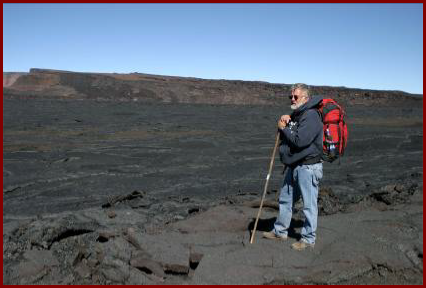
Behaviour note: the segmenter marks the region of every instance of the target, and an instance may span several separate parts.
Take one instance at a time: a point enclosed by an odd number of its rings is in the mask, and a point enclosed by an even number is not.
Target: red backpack
[[[319,103],[318,110],[322,118],[323,124],[323,153],[322,158],[324,161],[331,162],[344,155],[344,153],[347,143],[348,134],[347,125],[345,119],[346,114],[344,109],[332,99],[324,99]]]

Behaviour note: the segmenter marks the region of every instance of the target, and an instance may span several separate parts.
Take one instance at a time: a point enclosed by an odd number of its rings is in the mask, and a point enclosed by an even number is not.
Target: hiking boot
[[[307,248],[311,248],[313,249],[315,244],[311,244],[306,242],[302,240],[301,240],[297,242],[296,242],[291,245],[292,249],[299,251],[305,250]]]
[[[271,231],[269,232],[263,232],[263,237],[269,239],[288,240],[287,239],[287,235],[277,235],[275,232]]]

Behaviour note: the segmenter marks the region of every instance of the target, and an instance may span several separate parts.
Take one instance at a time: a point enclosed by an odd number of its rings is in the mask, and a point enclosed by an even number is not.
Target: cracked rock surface
[[[291,244],[298,240],[303,222],[301,203],[297,201],[288,241],[276,241],[262,238],[262,232],[270,230],[277,215],[276,198],[283,180],[282,167],[277,158],[253,244],[249,243],[274,142],[275,119],[280,115],[288,113],[287,108],[272,106],[235,106],[83,101],[25,100],[4,100],[3,179],[3,284],[340,284],[423,284],[423,112],[421,107],[378,107],[372,110],[360,105],[348,106],[349,140],[346,154],[340,163],[324,163],[324,177],[319,195],[319,213],[316,248],[299,252],[291,249]]]

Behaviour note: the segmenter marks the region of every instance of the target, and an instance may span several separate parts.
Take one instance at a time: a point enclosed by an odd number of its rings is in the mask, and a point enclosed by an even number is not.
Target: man
[[[283,115],[278,121],[278,126],[281,142],[279,151],[281,160],[287,167],[284,183],[281,189],[279,199],[279,214],[277,218],[272,231],[263,233],[263,237],[271,239],[277,239],[286,240],[288,235],[288,231],[292,217],[293,205],[301,196],[303,201],[303,211],[305,218],[301,233],[301,240],[292,244],[292,248],[298,250],[303,250],[309,247],[313,248],[315,244],[316,236],[318,209],[317,204],[319,182],[322,177],[322,163],[321,159],[323,143],[323,126],[321,117],[315,107],[323,99],[319,98],[311,98],[309,88],[306,84],[299,83],[292,86],[290,99],[291,101],[291,108],[293,111],[291,115]]]

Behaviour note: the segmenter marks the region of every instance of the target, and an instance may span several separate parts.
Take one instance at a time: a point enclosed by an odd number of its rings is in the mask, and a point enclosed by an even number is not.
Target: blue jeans
[[[317,202],[318,198],[319,182],[323,175],[323,167],[321,163],[297,166],[293,168],[288,167],[283,186],[280,191],[279,204],[279,214],[274,225],[274,232],[278,235],[287,235],[291,220],[294,205],[301,195],[303,202],[303,211],[305,218],[301,233],[302,238],[301,240],[311,244],[315,244],[317,224],[318,210]]]

